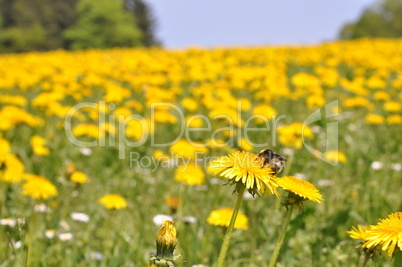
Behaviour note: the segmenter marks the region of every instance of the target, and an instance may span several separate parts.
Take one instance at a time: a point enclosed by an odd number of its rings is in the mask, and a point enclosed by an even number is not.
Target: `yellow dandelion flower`
[[[197,110],[198,106],[198,105],[197,101],[191,98],[184,98],[181,102],[184,108],[185,107],[187,110],[192,111],[193,111]]]
[[[210,162],[208,169],[210,173],[224,179],[229,179],[232,184],[243,184],[253,195],[259,192],[263,193],[266,191],[271,194],[279,195],[276,189],[277,187],[276,178],[272,175],[273,171],[269,168],[264,166],[264,160],[257,155],[247,152],[236,152],[227,156],[220,157]]]
[[[177,117],[176,117],[172,114],[169,112],[165,110],[155,110],[154,114],[154,118],[156,122],[164,123],[168,123],[175,124],[177,121]]]
[[[282,126],[277,129],[279,136],[278,138],[279,142],[285,146],[292,148],[296,148],[298,149],[302,147],[303,143],[303,138],[306,139],[311,139],[315,136],[314,135],[310,127],[307,126],[300,122],[298,122],[291,124]]]
[[[402,124],[402,116],[395,114],[388,116],[387,119],[387,124]]]
[[[243,138],[241,138],[239,145],[242,150],[248,151],[252,151],[254,148],[247,139]]]
[[[0,138],[0,162],[3,158],[4,160],[5,155],[9,154],[11,151],[11,147],[8,141],[4,139]]]
[[[23,186],[23,193],[24,195],[29,196],[35,199],[47,199],[58,195],[57,188],[47,179],[41,176],[33,175],[26,175],[25,177],[26,181],[24,185]]]
[[[154,159],[155,159],[159,161],[164,161],[169,159],[168,155],[167,155],[161,150],[158,149],[154,151],[153,155]]]
[[[386,101],[390,99],[390,95],[387,92],[383,91],[378,91],[373,94],[374,99],[378,101]]]
[[[306,101],[308,109],[316,109],[321,107],[325,105],[325,98],[323,96],[314,94],[309,96]]]
[[[88,183],[89,181],[89,180],[86,174],[82,172],[78,171],[76,171],[72,173],[70,177],[70,180],[76,183],[82,184],[84,183]]]
[[[284,189],[302,198],[301,201],[309,199],[319,204],[322,204],[322,196],[317,188],[312,184],[308,182],[292,176],[281,177],[277,182],[279,186]]]
[[[194,160],[197,155],[199,156],[202,154],[207,154],[208,150],[206,146],[202,144],[198,143],[191,143],[186,140],[182,139],[175,143],[170,147],[170,152],[175,154],[175,156],[187,158]]]
[[[176,230],[174,226],[174,222],[170,221],[164,221],[159,231],[156,242],[157,244],[157,253],[156,257],[158,258],[167,259],[172,259],[173,257],[174,248],[176,247],[177,243],[176,234]]]
[[[356,239],[366,240],[367,236],[367,231],[370,230],[371,226],[365,226],[357,225],[357,227],[354,226],[353,225],[351,230],[347,232],[351,238]]]
[[[391,214],[385,219],[380,219],[379,223],[373,226],[367,231],[367,235],[365,239],[366,243],[362,245],[365,248],[371,249],[377,246],[381,246],[383,251],[388,250],[388,255],[391,256],[397,252],[402,250],[402,212],[396,212]]]
[[[117,210],[122,209],[127,207],[127,203],[125,199],[121,196],[117,194],[108,194],[99,199],[99,203],[100,203],[108,209],[113,209]]]
[[[332,151],[327,151],[325,154],[325,160],[329,162],[337,162],[346,163],[347,161],[347,159],[344,153],[341,152],[336,150],[330,150]]]
[[[46,146],[45,148],[46,142],[47,141],[43,138],[39,136],[35,135],[30,138],[30,142],[33,149],[34,154],[42,156],[48,155],[50,152],[48,148]]]
[[[191,164],[181,166],[176,170],[175,175],[175,180],[189,185],[200,185],[204,183],[205,175],[202,169],[194,164],[195,163],[189,163]]]
[[[373,113],[369,114],[365,117],[366,122],[370,124],[376,125],[383,124],[384,122],[384,117],[380,115],[376,114],[371,114]]]
[[[103,136],[100,132],[99,128],[97,125],[85,124],[80,124],[74,127],[72,132],[75,137],[84,136],[88,136],[97,139]]]
[[[204,126],[205,120],[204,118],[198,116],[194,116],[190,115],[192,116],[187,116],[185,120],[186,122],[187,127],[198,128],[200,128]]]
[[[372,109],[372,104],[367,98],[358,96],[356,97],[348,98],[344,100],[343,105],[346,108],[357,108],[364,107],[362,108]]]
[[[166,205],[172,209],[170,210],[172,210],[174,214],[177,209],[180,203],[180,198],[176,196],[171,196],[166,198]]]
[[[260,105],[255,106],[253,110],[253,115],[255,116],[257,125],[258,124],[262,124],[264,123],[264,119],[262,118],[266,118],[267,120],[271,120],[274,115],[275,117],[277,113],[275,109],[268,105],[264,104],[260,104]]]
[[[388,111],[389,112],[397,112],[401,110],[401,104],[399,102],[395,101],[389,101],[384,104],[384,110]]]
[[[229,208],[221,208],[223,209],[214,210],[212,211],[207,219],[207,222],[212,225],[228,227],[233,213],[233,209]],[[239,229],[247,230],[249,227],[248,219],[247,216],[240,212],[238,212],[238,213],[234,227],[234,228]]]
[[[3,156],[3,160],[0,154],[0,181],[8,183],[17,183],[21,181],[23,177],[23,174],[25,170],[25,168],[23,164],[18,157],[12,154],[8,154]]]

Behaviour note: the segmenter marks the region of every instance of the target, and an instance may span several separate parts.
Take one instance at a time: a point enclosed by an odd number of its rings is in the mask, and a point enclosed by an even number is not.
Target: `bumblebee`
[[[6,170],[6,166],[4,162],[1,162],[0,165],[0,171],[5,171]]]
[[[287,160],[282,156],[276,153],[272,150],[268,149],[264,149],[257,155],[264,160],[263,165],[264,163],[264,166],[268,167],[276,174],[280,172],[281,172],[284,167],[285,163]]]

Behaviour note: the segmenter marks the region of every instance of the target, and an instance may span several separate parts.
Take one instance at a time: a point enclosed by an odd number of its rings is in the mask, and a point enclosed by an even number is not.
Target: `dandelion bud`
[[[176,230],[174,226],[174,222],[170,221],[165,221],[160,229],[156,242],[157,244],[157,253],[156,257],[160,259],[173,259],[173,252],[177,244],[176,234]]]

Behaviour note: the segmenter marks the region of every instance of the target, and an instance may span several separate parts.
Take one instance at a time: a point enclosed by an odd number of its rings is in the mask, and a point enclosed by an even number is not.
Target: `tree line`
[[[74,49],[97,48],[148,46],[159,46],[160,42],[156,38],[154,33],[156,25],[156,21],[148,4],[142,0],[0,0],[0,52],[4,53],[15,52],[40,51],[59,49]]]
[[[402,0],[379,0],[364,10],[356,22],[348,23],[341,29],[339,36],[342,39],[353,39],[367,37],[397,38],[402,36]]]

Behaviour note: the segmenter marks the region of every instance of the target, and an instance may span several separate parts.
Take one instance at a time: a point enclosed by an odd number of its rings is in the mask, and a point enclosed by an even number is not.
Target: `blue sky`
[[[151,5],[158,20],[157,36],[163,41],[164,46],[171,48],[183,48],[191,46],[211,47],[218,46],[253,45],[276,44],[309,44],[336,39],[339,30],[345,22],[356,20],[364,8],[374,2],[374,0],[145,0]]]

